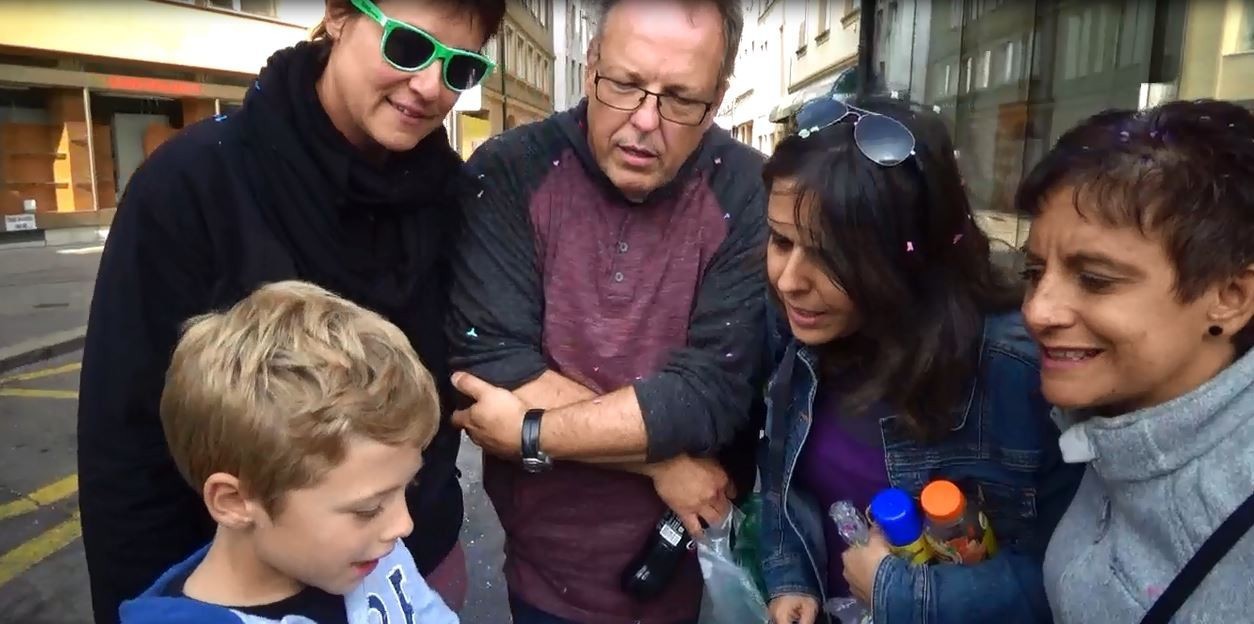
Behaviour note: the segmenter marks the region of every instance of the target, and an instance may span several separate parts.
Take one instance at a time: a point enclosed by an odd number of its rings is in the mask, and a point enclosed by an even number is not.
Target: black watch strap
[[[523,459],[530,459],[537,460],[541,459],[540,450],[540,432],[541,418],[546,410],[540,409],[529,409],[524,416],[521,432],[521,455]]]

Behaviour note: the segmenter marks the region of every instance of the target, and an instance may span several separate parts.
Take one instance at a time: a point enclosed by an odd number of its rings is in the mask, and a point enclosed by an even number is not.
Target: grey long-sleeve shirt
[[[1197,390],[1164,404],[1113,418],[1085,418],[1057,410],[1054,416],[1064,430],[1061,445],[1067,461],[1089,461],[1088,469],[1072,503],[1052,537],[1044,564],[1044,578],[1055,621],[1061,624],[1136,624],[1213,531],[1254,491],[1254,353],[1249,353]],[[1254,621],[1254,535],[1251,531],[1221,560],[1179,611],[1173,622],[1225,624]]]

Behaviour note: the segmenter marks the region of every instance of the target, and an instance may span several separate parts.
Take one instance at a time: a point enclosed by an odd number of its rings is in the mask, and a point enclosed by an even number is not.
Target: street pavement
[[[90,622],[90,602],[77,518],[77,505],[75,413],[79,355],[73,353],[0,377],[0,554],[0,623],[56,624]]]
[[[0,371],[0,624],[77,624],[90,622],[90,599],[77,514],[76,435],[75,419],[81,350],[10,371]],[[0,249],[0,348],[85,324],[100,253],[98,246],[67,248]],[[509,622],[506,593],[501,573],[503,536],[491,504],[483,493],[480,449],[464,439],[459,460],[467,514],[461,541],[466,548],[470,580],[467,605],[461,613],[463,622],[494,624]]]
[[[86,324],[101,248],[97,245],[72,247],[0,248],[0,349],[31,339],[82,326]]]

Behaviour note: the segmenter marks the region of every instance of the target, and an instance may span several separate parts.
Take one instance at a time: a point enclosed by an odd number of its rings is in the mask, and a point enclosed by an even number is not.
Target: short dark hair
[[[473,23],[484,27],[484,44],[499,31],[506,12],[506,0],[438,0],[436,4],[471,14]],[[325,0],[329,11],[332,15],[343,15],[358,12],[349,0]],[[321,40],[327,38],[327,31],[324,19],[315,26],[310,35],[310,40]]]
[[[1254,262],[1254,113],[1238,105],[1217,100],[1175,101],[1143,111],[1108,110],[1093,116],[1066,132],[1021,184],[1015,200],[1018,210],[1035,217],[1051,194],[1070,187],[1077,212],[1111,226],[1135,226],[1145,233],[1160,233],[1176,273],[1175,291],[1181,301],[1193,301],[1214,285],[1234,276]],[[1249,324],[1232,338],[1240,354],[1249,350],[1254,342],[1254,324]]]
[[[736,58],[743,30],[744,18],[742,0],[679,0],[683,4],[693,5],[708,2],[716,7],[723,21],[724,52],[719,74],[719,82],[728,81],[734,72]],[[594,40],[594,45],[599,43],[607,17],[613,8],[623,0],[594,0],[594,14],[596,38]]]
[[[845,291],[862,315],[862,326],[852,335],[820,348],[824,370],[852,368],[858,382],[847,397],[848,408],[859,411],[881,400],[900,412],[907,433],[928,441],[944,436],[953,425],[953,412],[976,369],[986,314],[1016,310],[1023,298],[1018,281],[1000,273],[992,262],[989,238],[975,225],[947,127],[932,110],[891,98],[871,96],[848,100],[856,107],[893,118],[907,127],[917,140],[914,155],[895,167],[879,166],[862,154],[854,142],[853,123],[841,122],[802,138],[793,134],[778,145],[763,169],[766,185],[789,179],[798,186],[798,224],[802,209],[818,202],[818,217],[805,245],[815,248],[831,279]]]

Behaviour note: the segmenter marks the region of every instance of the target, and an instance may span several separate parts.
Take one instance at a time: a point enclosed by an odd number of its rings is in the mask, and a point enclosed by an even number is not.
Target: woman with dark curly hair
[[[1045,559],[1045,584],[1056,621],[1065,624],[1168,621],[1176,613],[1181,622],[1249,622],[1254,609],[1250,572],[1254,567],[1254,498],[1254,324],[1254,114],[1232,103],[1202,101],[1170,103],[1148,111],[1109,111],[1093,117],[1066,133],[1024,182],[1017,196],[1018,207],[1036,217],[1027,243],[1025,319],[1042,352],[1042,389],[1063,432],[1061,447],[1066,462],[1088,466],[1080,488],[1052,538]]]
[[[1021,291],[994,271],[988,238],[974,225],[948,133],[936,114],[890,99],[861,99],[847,103],[824,98],[806,105],[798,114],[798,132],[781,143],[763,170],[769,188],[767,272],[780,321],[770,337],[777,364],[768,391],[767,441],[760,465],[763,499],[761,546],[772,624],[814,623],[826,598],[852,595],[869,606],[877,623],[1050,622],[1041,573],[1044,548],[1079,480],[1080,469],[1062,464],[1048,406],[1039,394],[1038,355],[1018,313]],[[836,501],[849,500],[861,510],[879,490],[892,486],[915,497],[934,479],[951,480],[989,515],[1001,551],[973,565],[915,565],[891,554],[884,538],[876,532],[868,545],[846,549],[825,511]]]

